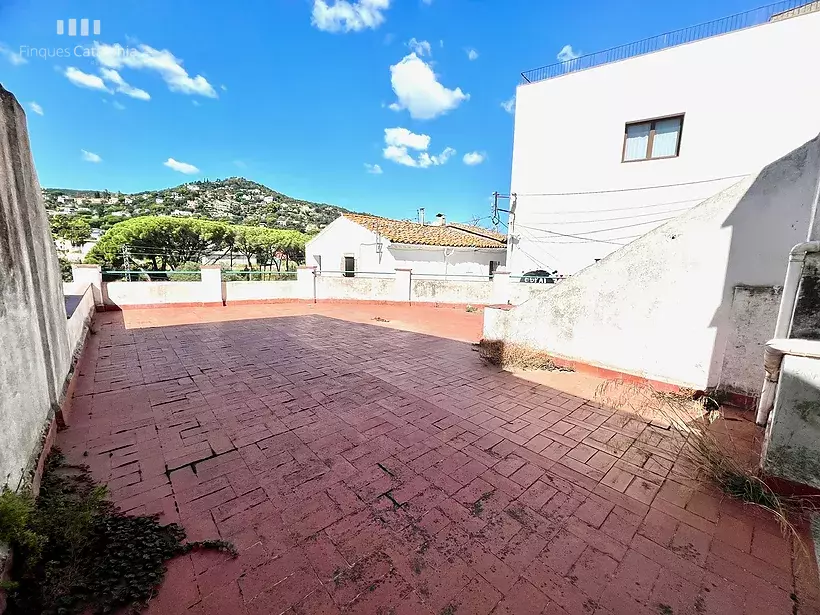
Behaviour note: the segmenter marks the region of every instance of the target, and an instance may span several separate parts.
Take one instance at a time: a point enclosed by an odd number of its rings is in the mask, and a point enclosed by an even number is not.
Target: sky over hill
[[[26,107],[37,168],[42,185],[130,192],[161,188],[191,180],[242,175],[295,197],[398,218],[413,217],[418,206],[446,213],[453,221],[488,215],[491,192],[508,190],[513,126],[514,95],[521,71],[758,6],[751,0],[694,0],[684,3],[659,3],[648,0],[591,0],[583,5],[523,0],[250,0],[242,3],[81,0],[75,2],[0,0],[0,80]],[[89,18],[89,36],[68,36],[69,19]],[[63,34],[58,34],[57,20],[63,20]]]

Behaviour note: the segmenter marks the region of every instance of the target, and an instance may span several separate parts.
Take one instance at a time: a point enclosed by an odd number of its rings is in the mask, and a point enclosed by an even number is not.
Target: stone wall
[[[24,111],[13,95],[0,86],[0,346],[3,350],[0,362],[0,483],[16,489],[32,469],[40,450],[41,441],[62,394],[71,362],[71,357],[60,270],[31,154]]]

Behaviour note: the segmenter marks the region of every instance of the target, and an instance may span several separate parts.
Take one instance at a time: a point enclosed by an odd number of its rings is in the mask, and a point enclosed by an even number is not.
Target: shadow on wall
[[[756,397],[763,380],[763,345],[773,336],[780,294],[774,287],[783,286],[790,248],[808,238],[813,201],[820,171],[820,136],[764,167],[744,195],[726,218],[722,226],[731,233],[721,304],[715,310],[711,324],[715,329],[715,343],[709,367],[709,385]],[[773,318],[759,324],[752,339],[744,338],[743,323],[732,323],[734,290],[739,285],[761,287],[749,308],[753,311],[772,313]],[[746,367],[742,382],[726,382],[725,374],[737,366],[731,362],[742,361],[741,355],[755,362]],[[751,353],[749,344],[755,347]]]
[[[776,287],[783,285],[790,248],[806,238],[820,165],[820,136],[668,222],[623,247],[540,296],[532,298],[507,313],[493,308],[485,312],[484,337],[544,350],[559,358],[654,380],[699,389],[721,386],[747,396],[757,395],[763,378],[762,347],[773,333],[778,303]]]

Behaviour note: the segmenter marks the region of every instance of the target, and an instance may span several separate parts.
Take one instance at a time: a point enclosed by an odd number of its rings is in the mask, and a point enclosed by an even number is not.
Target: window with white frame
[[[679,155],[683,120],[684,115],[678,115],[638,122],[627,123],[625,129],[622,162],[627,162],[675,157]]]

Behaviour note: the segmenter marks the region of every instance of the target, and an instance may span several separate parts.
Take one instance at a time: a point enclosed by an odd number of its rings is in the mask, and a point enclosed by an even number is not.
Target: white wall
[[[820,13],[813,13],[526,85],[517,89],[511,192],[518,194],[514,231],[521,243],[510,247],[509,269],[514,274],[545,267],[569,275],[618,249],[617,245],[549,235],[544,229],[623,244],[653,229],[658,223],[642,224],[675,215],[734,183],[735,179],[668,188],[613,193],[558,196],[526,196],[536,194],[598,191],[692,182],[752,173],[820,133],[819,80],[805,70],[805,63],[820,57]],[[680,152],[675,159],[621,163],[625,123],[680,113],[685,113]],[[604,232],[593,231],[628,226]]]
[[[106,305],[123,306],[135,306],[181,303],[202,303],[208,301],[205,285],[199,281],[182,282],[163,281],[159,282],[103,282],[103,300]]]
[[[226,302],[247,301],[261,301],[279,299],[303,299],[303,289],[297,280],[284,280],[282,281],[251,281],[229,282],[224,283],[224,298]]]
[[[774,287],[783,284],[789,249],[806,237],[820,166],[820,136],[759,172],[725,191],[540,295],[507,312],[489,309],[485,313],[484,337],[523,344],[567,358],[653,379],[699,388],[721,384],[721,372],[732,327],[731,318],[734,289],[739,285]],[[749,317],[750,326],[757,322],[760,328],[745,334],[746,343],[762,344],[771,334],[768,320]],[[761,362],[763,357],[735,354],[737,361]],[[749,373],[738,366],[739,373]]]
[[[409,247],[399,244],[393,244],[385,238],[381,237],[382,251],[380,256],[377,251],[377,234],[341,216],[332,223],[306,245],[306,264],[318,266],[319,260],[315,257],[320,256],[323,275],[342,275],[326,273],[332,271],[338,272],[344,269],[344,256],[354,256],[356,271],[377,272],[392,274],[396,268],[410,268],[416,273],[443,275],[489,275],[489,261],[497,261],[501,267],[506,263],[506,249],[447,248],[445,257],[445,248],[438,246],[419,246]]]
[[[83,295],[81,299],[67,323],[67,330],[69,341],[69,347],[73,355],[77,354],[81,350],[85,337],[87,329],[90,324],[95,312],[95,306],[92,285],[85,285],[85,288],[78,293]],[[64,289],[67,284],[72,284],[76,288],[77,283],[64,283]]]

